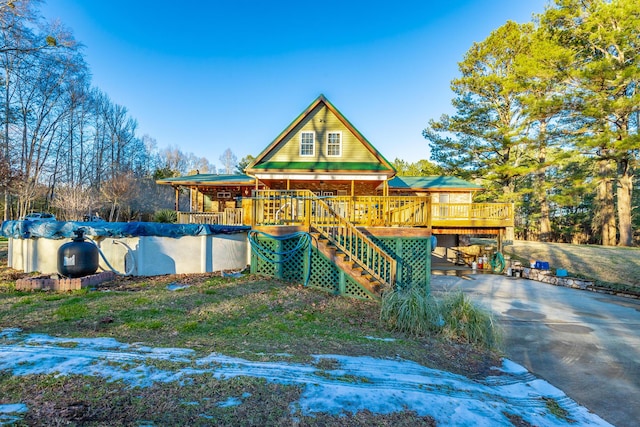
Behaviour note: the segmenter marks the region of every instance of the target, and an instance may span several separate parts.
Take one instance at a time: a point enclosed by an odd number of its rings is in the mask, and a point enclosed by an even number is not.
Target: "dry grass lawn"
[[[551,269],[563,268],[567,270],[570,276],[589,278],[595,280],[597,285],[640,291],[640,248],[608,247],[593,245],[581,245],[557,243],[547,243],[517,240],[505,246],[504,253],[528,263],[531,260],[549,261]]]

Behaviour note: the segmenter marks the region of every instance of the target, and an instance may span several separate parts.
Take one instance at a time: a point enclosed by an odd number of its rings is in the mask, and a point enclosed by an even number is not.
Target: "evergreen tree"
[[[633,237],[632,210],[634,171],[637,166],[640,147],[640,138],[638,134],[638,116],[640,108],[640,92],[638,86],[640,79],[640,4],[635,0],[556,0],[556,6],[547,10],[541,17],[541,21],[556,44],[571,52],[572,61],[568,68],[570,75],[566,82],[568,118],[576,121],[577,148],[594,159],[597,165],[597,188],[595,201],[594,226],[601,234],[602,245],[612,245],[616,243],[616,206],[620,245],[631,246]]]

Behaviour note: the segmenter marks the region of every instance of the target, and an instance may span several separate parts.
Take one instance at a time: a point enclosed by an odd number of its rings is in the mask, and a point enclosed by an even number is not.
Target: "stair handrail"
[[[315,205],[315,209],[310,209],[308,213],[310,220],[310,226],[344,253],[355,263],[368,273],[376,280],[384,285],[393,288],[396,278],[397,261],[342,216],[336,213],[331,206],[310,191],[308,196]],[[345,237],[341,241],[340,237]],[[350,244],[346,244],[347,240]]]

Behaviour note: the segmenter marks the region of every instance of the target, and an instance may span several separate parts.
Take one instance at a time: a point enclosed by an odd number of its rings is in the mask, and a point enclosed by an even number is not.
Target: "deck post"
[[[304,224],[308,231],[309,230],[310,230],[311,223],[312,201],[308,196],[304,200],[305,207],[304,210]]]
[[[342,269],[338,269],[339,275],[338,292],[337,290],[338,295],[345,295],[346,293],[346,276],[343,270]]]
[[[431,261],[432,257],[431,254],[434,249],[432,246],[432,233],[427,240],[427,252],[425,262],[426,273],[425,282],[425,287],[427,295],[431,293],[430,287],[431,271]]]

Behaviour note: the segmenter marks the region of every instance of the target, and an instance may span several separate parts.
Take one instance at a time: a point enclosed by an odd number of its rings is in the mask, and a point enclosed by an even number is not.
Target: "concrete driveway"
[[[640,424],[640,301],[625,298],[555,286],[529,280],[486,274],[459,276],[432,276],[432,290],[436,292],[446,289],[461,289],[475,301],[492,310],[503,330],[505,356],[524,366],[537,376],[546,380],[607,421],[619,427],[636,426]]]

